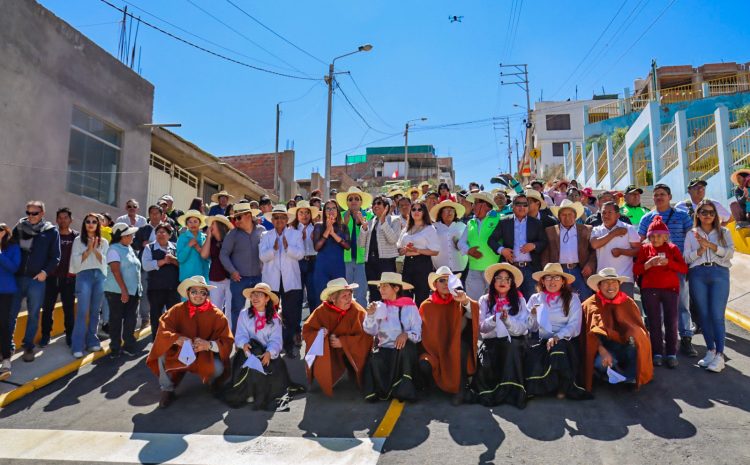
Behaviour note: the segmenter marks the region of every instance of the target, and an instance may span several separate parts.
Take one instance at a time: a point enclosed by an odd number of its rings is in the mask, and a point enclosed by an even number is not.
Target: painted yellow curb
[[[387,438],[392,432],[404,408],[404,403],[398,400],[393,399],[383,419],[373,435],[374,438]]]
[[[734,323],[739,326],[748,331],[750,331],[750,318],[749,318],[738,312],[727,307],[725,313],[726,318]]]
[[[67,364],[22,385],[6,393],[0,395],[0,408],[5,407],[11,403],[65,376],[78,370],[82,367],[91,363],[109,354],[111,350],[108,343],[106,341],[102,346],[102,350],[98,352],[90,353],[80,359],[77,359]],[[151,334],[151,328],[147,327],[139,331],[135,334],[137,340],[141,340]]]

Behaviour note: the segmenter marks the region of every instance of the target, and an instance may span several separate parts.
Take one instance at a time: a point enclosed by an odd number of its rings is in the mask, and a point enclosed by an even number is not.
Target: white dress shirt
[[[688,232],[686,236],[684,254],[684,258],[689,267],[693,268],[704,263],[715,263],[727,268],[731,267],[731,261],[734,251],[734,245],[732,235],[726,228],[722,227],[721,228],[726,246],[722,246],[719,240],[718,230],[714,229],[708,235],[699,227]],[[707,248],[703,255],[698,256],[697,252],[700,246],[694,235],[694,231],[697,231],[700,236],[712,243],[717,245],[717,250],[714,252]]]
[[[271,355],[271,359],[276,359],[279,355],[283,347],[282,332],[282,325],[278,315],[273,318],[273,324],[266,323],[264,328],[259,331],[255,330],[255,317],[252,318],[248,315],[253,315],[252,308],[246,308],[241,311],[239,316],[235,333],[235,346],[241,350],[245,344],[249,344],[253,339],[259,342]],[[265,320],[265,312],[259,312],[258,317]]]
[[[479,313],[480,317],[479,328],[481,339],[500,338],[507,338],[509,341],[511,336],[521,336],[527,334],[534,323],[534,319],[528,311],[525,300],[522,296],[519,296],[519,312],[515,315],[508,314],[507,320],[500,320],[504,324],[498,324],[498,319],[495,312],[495,303],[489,304],[489,294],[485,294],[479,298]]]
[[[303,241],[304,247],[304,256],[314,256],[318,254],[314,247],[313,240],[313,235],[314,225],[312,221],[306,226],[301,223],[298,225],[297,229],[300,233],[301,236],[304,229],[306,232],[305,237]]]
[[[397,248],[402,248],[411,242],[416,249],[428,249],[439,253],[439,242],[436,229],[431,225],[424,225],[421,230],[414,232],[410,232],[404,228],[397,243]]]
[[[146,225],[148,221],[147,218],[137,214],[133,223],[130,218],[127,214],[121,216],[116,219],[115,223],[124,223],[132,227],[137,227],[139,228]]]
[[[531,262],[532,260],[530,253],[524,253],[520,251],[521,247],[527,244],[527,233],[528,217],[526,216],[520,221],[517,216],[513,215],[514,229],[513,256],[515,262]],[[497,253],[500,255],[505,247],[502,246],[498,248]]]
[[[578,250],[577,229],[575,224],[568,230],[561,225],[559,226],[560,232],[560,244],[559,263],[566,264],[579,263]]]
[[[401,308],[401,317],[399,322],[399,307],[392,305],[386,305],[383,301],[378,301],[376,310],[372,315],[368,314],[363,321],[363,328],[364,332],[372,336],[376,336],[378,341],[378,347],[391,348],[395,348],[395,341],[398,336],[405,332],[410,341],[417,343],[421,341],[422,322],[418,308],[414,305],[406,305]]]
[[[439,239],[439,246],[440,250],[438,255],[432,257],[433,266],[437,269],[442,266],[447,266],[453,271],[464,271],[468,262],[468,256],[459,250],[457,244],[464,232],[467,228],[465,224],[459,221],[453,221],[449,227],[441,222],[433,223]]]
[[[278,292],[282,283],[285,291],[302,289],[301,284],[301,275],[298,261],[302,259],[305,255],[301,232],[290,228],[285,228],[280,235],[273,229],[262,233],[259,245],[259,257],[263,264],[262,273],[262,280],[270,286],[274,291]],[[283,240],[285,236],[289,247],[284,247]],[[274,245],[278,237],[278,250],[274,250]]]
[[[577,293],[572,293],[572,297],[570,303],[567,317],[563,312],[563,301],[559,296],[551,300],[548,305],[545,293],[540,292],[532,295],[529,299],[526,307],[530,309],[538,305],[536,312],[536,318],[530,331],[539,331],[539,337],[542,339],[548,339],[554,336],[560,339],[570,339],[578,336],[581,332],[582,314],[581,302]]]
[[[596,250],[597,262],[597,272],[608,267],[615,268],[619,276],[625,276],[633,279],[633,258],[623,254],[618,257],[612,255],[613,248],[630,249],[632,243],[640,243],[641,240],[635,227],[618,220],[613,229],[620,227],[626,228],[628,232],[623,236],[616,237],[612,239],[605,245]],[[592,239],[600,238],[611,232],[603,224],[602,225],[593,227],[591,234]]]
[[[99,269],[106,277],[107,273],[107,263],[108,241],[102,237],[100,240],[98,250],[101,256],[101,261],[97,260],[96,256],[93,252],[87,256],[86,260],[82,262],[83,255],[87,248],[81,241],[81,234],[74,239],[71,255],[69,273],[76,274],[88,269]]]

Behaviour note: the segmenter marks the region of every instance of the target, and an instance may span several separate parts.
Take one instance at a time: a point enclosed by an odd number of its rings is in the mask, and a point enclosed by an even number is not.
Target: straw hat
[[[286,206],[282,204],[278,204],[273,207],[271,212],[268,212],[263,215],[268,221],[272,221],[273,214],[278,214],[282,213],[287,215],[287,223],[291,222],[295,218],[287,210]]]
[[[200,212],[196,210],[189,210],[182,215],[177,220],[180,226],[186,227],[186,223],[189,218],[197,218],[200,220],[200,224],[199,229],[200,229],[206,226],[206,222],[205,221],[206,217]]]
[[[233,216],[236,217],[243,214],[247,213],[251,213],[254,218],[259,216],[263,213],[260,210],[251,208],[250,203],[236,203],[233,208]]]
[[[545,276],[562,276],[566,281],[569,284],[573,283],[576,279],[573,275],[563,272],[562,267],[559,263],[549,263],[545,266],[543,271],[536,272],[532,274],[532,278],[537,282]]]
[[[410,199],[412,193],[418,193],[416,194],[421,195],[421,191],[416,187],[411,187],[406,191],[406,195],[408,195]]]
[[[552,187],[556,189],[562,184],[566,184],[566,190],[569,185],[570,187],[570,181],[566,180],[568,179],[562,178],[564,179],[556,179],[553,183]]]
[[[234,228],[234,226],[231,222],[226,216],[222,215],[213,215],[215,216],[210,216],[206,218],[206,225],[210,227],[211,224],[215,221],[219,222],[227,226],[230,230]]]
[[[429,188],[431,187],[430,183],[426,181],[422,181],[418,186],[420,189],[425,186]]]
[[[516,287],[520,287],[524,279],[522,272],[516,267],[508,263],[498,263],[490,266],[485,270],[484,274],[485,280],[488,284],[492,284],[493,277],[499,270],[504,270],[510,273],[513,277]]]
[[[616,280],[621,283],[626,282],[632,282],[631,278],[624,276],[619,276],[614,268],[609,267],[601,269],[597,274],[592,274],[587,280],[587,284],[593,291],[598,291],[598,286],[601,281],[608,280]]]
[[[540,209],[542,210],[547,208],[548,206],[541,193],[534,189],[525,189],[524,193],[527,199],[533,199],[539,201],[541,204]]]
[[[494,196],[490,193],[483,191],[470,194],[467,200],[473,203],[478,200],[483,201],[491,205],[493,209],[498,208],[494,200]]]
[[[372,195],[359,189],[359,188],[352,186],[348,190],[347,192],[340,192],[336,194],[336,200],[340,207],[344,210],[348,210],[347,198],[351,195],[355,194],[361,197],[362,203],[360,208],[364,209],[368,209],[372,204],[373,199]]]
[[[296,217],[297,211],[300,209],[308,209],[311,214],[311,218],[316,218],[320,212],[319,208],[310,206],[309,202],[304,200],[297,201],[296,207],[291,208],[288,212],[293,221]]]
[[[730,178],[733,184],[735,185],[739,185],[740,183],[738,178],[740,174],[743,174],[750,175],[750,169],[743,168],[736,171],[732,174]]]
[[[405,194],[402,190],[397,188],[388,192],[386,195],[388,197],[394,197],[398,195],[404,196]]]
[[[269,285],[265,283],[259,283],[254,287],[245,289],[242,291],[242,295],[249,300],[253,292],[261,292],[265,294],[269,297],[272,302],[274,306],[278,306],[279,302],[279,297],[274,293]]]
[[[434,282],[441,277],[449,277],[453,275],[453,274],[449,267],[445,266],[440,266],[435,272],[431,272],[428,276],[428,283],[431,289],[435,290]],[[460,278],[461,273],[455,273],[456,278]]]
[[[320,297],[320,301],[327,301],[328,297],[332,294],[339,291],[346,290],[351,290],[355,289],[359,287],[359,285],[355,283],[349,284],[345,278],[338,278],[327,282],[326,288],[321,292]]]
[[[203,288],[207,290],[215,289],[217,287],[206,283],[205,277],[198,275],[187,278],[180,283],[177,289],[180,296],[187,299],[187,292],[189,288],[196,287]]]
[[[456,219],[462,218],[465,213],[465,207],[458,203],[449,200],[445,200],[440,202],[431,208],[429,212],[432,221],[434,222],[438,221],[440,212],[444,208],[449,207],[454,209],[456,213]]]
[[[224,196],[228,198],[230,200],[234,199],[234,196],[233,196],[223,189],[222,191],[216,193],[212,195],[210,199],[212,202],[219,203],[219,197]]]
[[[414,288],[414,286],[408,283],[404,282],[401,274],[393,272],[382,272],[380,280],[368,281],[368,284],[378,286],[384,283],[389,284],[393,284],[401,286],[405,290],[410,290]]]
[[[120,222],[115,224],[112,228],[112,236],[119,232],[121,237],[134,234],[138,231],[139,227],[131,227],[124,223]]]
[[[559,218],[559,212],[564,209],[571,209],[575,211],[576,215],[576,219],[583,217],[585,213],[583,205],[579,202],[573,202],[567,199],[564,199],[559,206],[555,206],[549,207],[554,216]]]

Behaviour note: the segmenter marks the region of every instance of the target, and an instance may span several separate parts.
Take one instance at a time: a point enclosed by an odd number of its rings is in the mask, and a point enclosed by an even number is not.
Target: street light
[[[423,121],[421,122],[427,121],[427,117],[423,117],[410,120],[405,123],[405,128],[404,137],[405,141],[404,146],[404,164],[405,162],[404,171],[404,181],[408,180],[408,162],[407,158],[408,150],[408,135],[410,123],[418,121]]]
[[[324,195],[329,199],[331,184],[330,186],[331,178],[331,130],[332,104],[334,69],[335,61],[341,58],[361,52],[369,52],[374,47],[370,44],[366,44],[359,46],[357,50],[334,58],[329,66],[329,71],[328,75],[325,79],[328,85],[328,102],[327,119],[326,142],[325,171],[325,191]]]

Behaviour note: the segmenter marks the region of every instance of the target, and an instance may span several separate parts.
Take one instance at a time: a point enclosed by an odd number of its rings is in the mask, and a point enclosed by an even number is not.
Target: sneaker
[[[33,349],[25,349],[23,354],[22,359],[25,362],[33,362],[35,359],[35,354]]]
[[[716,356],[716,354],[715,350],[713,351],[707,351],[705,357],[697,362],[697,365],[704,368],[708,367],[713,360]]]
[[[656,367],[661,367],[663,364],[663,358],[661,355],[657,355],[653,357],[653,365]]]
[[[680,351],[685,355],[691,357],[696,357],[698,354],[692,344],[692,337],[688,336],[681,337],[680,346]]]
[[[135,351],[131,349],[127,349],[123,348],[122,351],[124,354],[131,357],[136,355]]]
[[[88,349],[90,353],[91,352],[98,352],[102,350],[102,347],[99,345],[95,345],[97,346],[93,346]]]
[[[79,359],[83,357],[83,352],[74,352],[73,354],[74,358]]]
[[[11,360],[9,357],[8,359],[4,359],[0,364],[0,372],[10,371],[11,369]]]
[[[673,356],[667,356],[666,364],[668,368],[673,369],[678,368],[676,367],[680,364],[679,363],[676,356],[672,355]]]
[[[725,362],[723,354],[719,353],[718,352],[711,362],[706,368],[709,371],[717,373],[721,372],[725,367]]]

